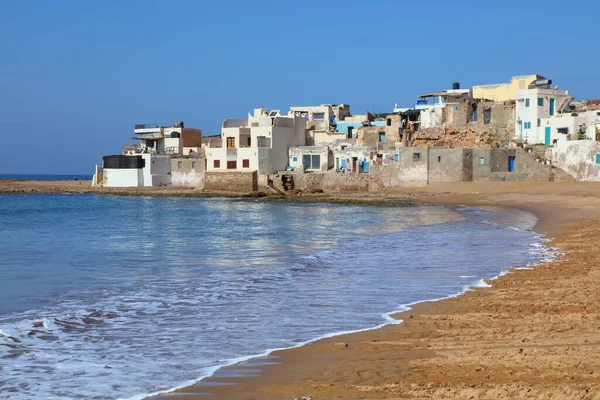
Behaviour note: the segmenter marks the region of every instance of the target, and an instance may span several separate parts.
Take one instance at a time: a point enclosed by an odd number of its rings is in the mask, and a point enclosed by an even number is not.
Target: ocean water
[[[514,267],[525,267],[549,256],[538,234],[497,223],[498,213],[479,209],[424,206],[408,207],[385,207],[287,203],[210,199],[133,198],[84,195],[0,195],[0,399],[92,399],[138,398],[189,383],[214,372],[220,366],[273,349],[295,346],[333,333],[372,328],[390,322],[389,313],[415,302],[452,296]]]
[[[86,180],[91,181],[94,175],[80,174],[72,174],[74,175],[66,174],[0,174],[0,179],[30,180],[45,181],[53,181],[76,180]]]

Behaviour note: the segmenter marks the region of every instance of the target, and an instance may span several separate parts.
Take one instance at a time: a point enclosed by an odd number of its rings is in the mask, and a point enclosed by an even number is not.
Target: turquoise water
[[[172,388],[211,374],[219,366],[272,349],[294,346],[328,334],[371,328],[391,321],[387,314],[409,303],[454,295],[513,266],[524,267],[547,256],[538,234],[494,223],[499,214],[484,210],[434,207],[367,207],[321,204],[272,203],[214,199],[133,198],[84,195],[0,195],[0,399],[95,399],[132,398]]]

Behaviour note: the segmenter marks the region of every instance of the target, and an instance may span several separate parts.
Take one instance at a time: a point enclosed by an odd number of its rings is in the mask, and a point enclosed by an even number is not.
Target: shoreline
[[[594,244],[584,251],[580,248],[600,232],[596,226],[600,221],[600,183],[539,183],[485,182],[474,184],[440,184],[376,194],[355,193],[315,195],[321,202],[333,198],[374,204],[383,199],[388,202],[485,208],[496,207],[532,213],[538,218],[533,230],[552,239],[546,246],[558,246],[566,255],[553,262],[540,264],[533,269],[514,269],[492,281],[490,288],[477,288],[457,296],[435,301],[420,302],[409,310],[390,313],[404,322],[318,340],[292,349],[272,351],[269,357],[219,369],[213,378],[159,396],[138,398],[167,399],[183,396],[187,399],[205,398],[207,393],[218,399],[293,398],[312,394],[316,399],[381,398],[549,398],[557,394],[561,398],[595,398],[586,395],[600,390],[600,358],[585,351],[588,347],[600,342],[600,335],[572,317],[576,307],[580,320],[591,322],[599,319],[600,297],[588,287],[600,287],[600,268],[593,263],[600,261],[600,247]],[[563,319],[580,331],[577,335],[564,337]],[[574,356],[580,361],[577,365],[567,364]],[[583,268],[589,276],[580,277]],[[298,196],[290,196],[289,201],[296,201]]]
[[[476,384],[471,388],[447,389],[453,384],[449,381],[405,384],[398,383],[397,379],[406,379],[405,374],[399,373],[377,386],[365,385],[371,388],[367,392],[351,390],[347,386],[357,388],[355,374],[359,375],[358,382],[371,383],[372,377],[359,377],[363,372],[357,371],[357,366],[345,367],[343,373],[351,373],[352,379],[329,379],[322,376],[331,375],[348,361],[347,348],[363,347],[368,343],[387,343],[390,337],[409,331],[414,335],[413,321],[429,314],[451,315],[475,298],[498,289],[508,281],[534,279],[540,269],[562,263],[565,256],[548,263],[544,262],[531,269],[521,269],[509,268],[507,273],[486,281],[491,288],[473,288],[455,296],[409,304],[410,310],[389,313],[398,322],[353,333],[345,333],[313,341],[303,346],[269,352],[271,361],[257,367],[251,363],[221,368],[222,374],[216,374],[214,379],[206,378],[198,383],[163,395],[147,397],[153,399],[171,399],[178,396],[194,399],[210,395],[216,399],[237,398],[241,399],[262,398],[293,398],[306,395],[313,395],[317,398],[366,398],[388,398],[393,391],[394,398],[413,398],[418,395],[424,398],[464,398],[467,393],[478,393],[475,397],[487,398],[488,393],[506,389],[506,383],[500,382],[479,389]],[[551,240],[544,245],[552,247],[573,229],[573,224],[580,224],[580,218],[600,214],[581,208],[570,209],[552,199],[545,203],[538,198],[517,199],[510,195],[505,198],[492,200],[485,195],[472,198],[454,194],[433,197],[421,196],[415,198],[415,204],[456,205],[472,207],[497,207],[533,213],[537,218],[534,230]],[[507,389],[506,394],[496,393],[489,398],[520,398],[536,387],[524,385]],[[409,365],[413,357],[434,358],[429,349],[421,349],[415,354],[401,356]],[[361,366],[367,361],[377,368],[378,360],[361,351]],[[554,392],[554,388],[546,388],[535,398],[545,398]],[[599,194],[593,201],[593,207],[600,204],[600,188],[596,184],[592,191]],[[250,368],[259,369],[259,373],[243,373]],[[570,215],[558,217],[557,212],[563,212]],[[592,385],[596,387],[600,380],[596,379]],[[401,351],[392,345],[397,355]],[[228,374],[227,369],[238,370]],[[496,329],[503,329],[502,323]],[[388,340],[377,339],[382,336]],[[567,396],[563,398],[582,398]],[[482,368],[475,368],[478,373]],[[506,366],[497,371],[505,370]]]
[[[439,298],[420,300],[405,304],[400,304],[396,309],[382,314],[386,321],[376,326],[348,331],[336,332],[329,333],[300,343],[292,347],[269,349],[261,353],[228,361],[223,365],[211,368],[212,371],[205,376],[197,379],[190,384],[183,384],[170,389],[144,395],[138,395],[125,400],[142,400],[146,399],[161,400],[170,400],[174,397],[181,397],[195,399],[208,396],[218,399],[229,397],[221,397],[219,390],[215,388],[241,384],[238,377],[260,380],[262,374],[246,374],[244,370],[248,368],[256,369],[261,366],[260,360],[280,358],[280,353],[284,353],[312,345],[317,345],[323,341],[333,340],[350,335],[365,334],[385,328],[399,325],[404,323],[403,315],[415,310],[415,308],[453,299],[458,299],[471,291],[493,287],[488,283],[499,279],[515,270],[527,270],[535,268],[547,262],[541,261],[533,265],[529,265],[522,267],[508,267],[491,278],[483,279],[473,284],[464,286],[461,291]],[[441,206],[450,207],[483,208],[509,215],[513,218],[519,219],[516,213],[532,216],[536,219],[535,223],[521,223],[522,227],[516,228],[522,230],[533,230],[539,220],[535,214],[512,207],[459,205],[455,204],[445,204]],[[551,263],[558,259],[561,254],[546,246],[551,241],[545,235],[537,232],[542,245],[546,247],[546,253],[553,254]],[[427,204],[418,201],[413,205],[434,206],[438,204]],[[510,227],[515,227],[507,221],[497,223]],[[218,379],[214,382],[210,382],[214,378]],[[286,364],[284,362],[274,364]],[[274,363],[267,363],[268,366]],[[226,382],[221,379],[225,378]]]

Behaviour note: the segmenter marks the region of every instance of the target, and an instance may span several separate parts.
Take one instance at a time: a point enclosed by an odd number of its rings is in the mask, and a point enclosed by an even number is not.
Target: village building
[[[551,87],[552,81],[547,79],[531,81],[527,88],[517,91],[516,98],[516,109],[515,136],[531,144],[537,144],[541,143],[547,146],[552,145],[552,128],[548,125],[542,127],[542,119],[545,119],[556,116],[564,110],[572,100],[567,90],[559,90]]]
[[[571,112],[563,113],[547,118],[541,118],[540,127],[544,132],[544,137],[545,145],[553,145],[562,140],[600,140],[600,110],[591,110],[589,111]],[[549,137],[547,134],[549,131]]]
[[[172,126],[161,126],[154,124],[139,124],[134,126],[134,136],[130,139],[140,142],[138,146],[124,146],[124,154],[145,153],[176,155],[187,155],[200,152],[202,145],[202,133],[201,129],[185,128],[183,121],[175,121]]]
[[[532,75],[513,76],[509,83],[477,85],[472,87],[472,98],[475,99],[486,100],[494,102],[502,102],[514,100],[517,98],[517,93],[518,91],[527,89],[532,82],[539,80],[545,80],[545,77],[536,74]]]
[[[305,145],[306,118],[296,114],[285,116],[278,110],[269,111],[263,108],[254,109],[254,114],[249,114],[247,120],[226,119],[222,125],[221,137],[210,141],[205,149],[206,153],[208,172],[246,172],[257,171],[258,175],[268,175],[285,169],[288,164],[288,148]]]
[[[154,124],[139,124],[134,126],[134,136],[132,140],[139,140],[139,144],[124,145],[122,155],[108,155],[102,157],[102,166],[97,166],[92,183],[93,185],[109,187],[164,186],[173,184],[171,169],[173,158],[183,163],[183,160],[194,159],[185,163],[194,163],[194,167],[204,164],[202,145],[202,129],[184,128],[184,121],[177,121],[171,126],[161,126]],[[176,179],[177,184],[196,185],[200,183],[199,179],[187,181]],[[176,161],[174,165],[180,165]]]

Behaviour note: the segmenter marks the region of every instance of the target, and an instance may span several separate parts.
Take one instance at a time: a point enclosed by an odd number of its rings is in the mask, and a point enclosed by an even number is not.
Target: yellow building
[[[500,102],[502,101],[515,100],[517,91],[528,89],[528,86],[534,81],[540,79],[546,79],[539,75],[523,75],[521,76],[516,76],[512,77],[509,83],[483,85],[473,86],[472,94],[474,99],[485,99]]]

